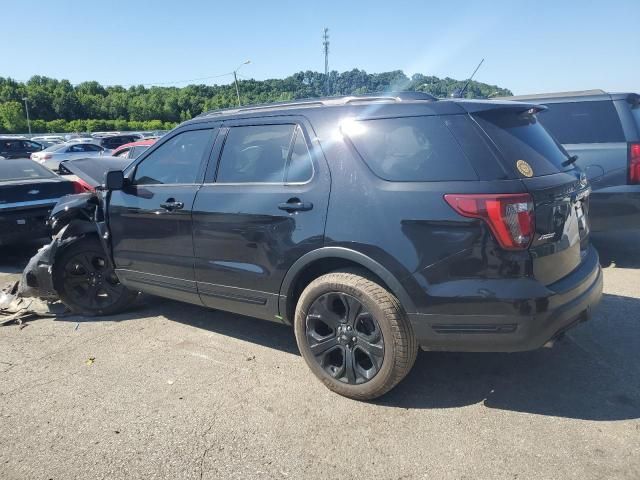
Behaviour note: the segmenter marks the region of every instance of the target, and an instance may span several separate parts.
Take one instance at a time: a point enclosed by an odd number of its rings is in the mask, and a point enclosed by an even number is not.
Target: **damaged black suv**
[[[315,375],[331,390],[355,399],[372,399],[392,389],[411,369],[418,349],[466,351],[516,351],[535,349],[587,317],[601,297],[602,275],[596,251],[590,244],[588,214],[589,184],[569,156],[535,119],[540,107],[525,103],[442,100],[416,93],[323,99],[211,112],[179,125],[123,170],[100,171],[97,193],[65,197],[51,216],[56,237],[27,271],[27,282],[42,293],[57,294],[71,310],[85,314],[112,314],[128,306],[140,292],[293,325],[300,352]],[[112,158],[87,161],[95,173],[97,162],[115,162]],[[82,178],[82,161],[71,167]]]

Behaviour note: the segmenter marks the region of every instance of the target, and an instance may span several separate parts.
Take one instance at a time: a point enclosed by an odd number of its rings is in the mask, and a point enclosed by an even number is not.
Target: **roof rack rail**
[[[327,97],[316,99],[308,99],[257,105],[224,109],[205,112],[197,117],[213,116],[274,109],[280,109],[319,106],[330,106],[387,101],[395,102],[410,101],[437,101],[437,98],[425,92],[392,92],[388,94],[355,95],[335,97]]]

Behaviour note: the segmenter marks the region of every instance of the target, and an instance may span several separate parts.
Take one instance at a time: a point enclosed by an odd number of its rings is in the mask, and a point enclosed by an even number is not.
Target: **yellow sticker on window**
[[[516,166],[518,170],[523,176],[528,177],[532,177],[533,175],[533,170],[529,164],[525,161],[523,160],[519,160],[516,162]]]

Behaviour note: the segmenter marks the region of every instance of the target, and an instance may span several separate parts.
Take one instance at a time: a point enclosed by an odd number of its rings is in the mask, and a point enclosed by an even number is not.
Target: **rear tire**
[[[301,294],[296,307],[294,326],[297,343],[302,355],[312,372],[331,390],[343,396],[359,400],[371,400],[388,392],[406,376],[415,362],[418,347],[415,336],[398,299],[381,285],[356,273],[348,272],[335,272],[321,276],[309,284]]]
[[[91,316],[108,315],[116,314],[131,306],[137,296],[137,292],[132,292],[120,283],[112,268],[100,241],[94,237],[85,237],[72,243],[55,259],[52,271],[54,286],[62,302],[74,313]]]

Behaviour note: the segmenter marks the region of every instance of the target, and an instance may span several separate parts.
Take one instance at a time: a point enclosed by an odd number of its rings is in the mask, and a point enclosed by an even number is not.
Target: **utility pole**
[[[238,106],[241,106],[237,76],[237,72],[241,69],[243,65],[250,64],[252,60],[247,60],[241,64],[232,72],[234,77],[235,86],[237,97],[237,102]]]
[[[25,105],[26,115],[28,125],[28,129],[30,136],[32,132],[30,122],[28,104],[27,102],[28,98],[26,97],[21,98],[23,99]]]
[[[237,75],[236,71],[233,72],[235,85],[237,96],[237,105],[240,106],[240,100],[239,89],[238,84]]]
[[[323,35],[323,45],[325,60],[325,93],[328,97],[330,94],[329,73],[328,66],[329,44],[330,44],[329,39],[329,35],[328,33],[329,29],[325,27]]]

